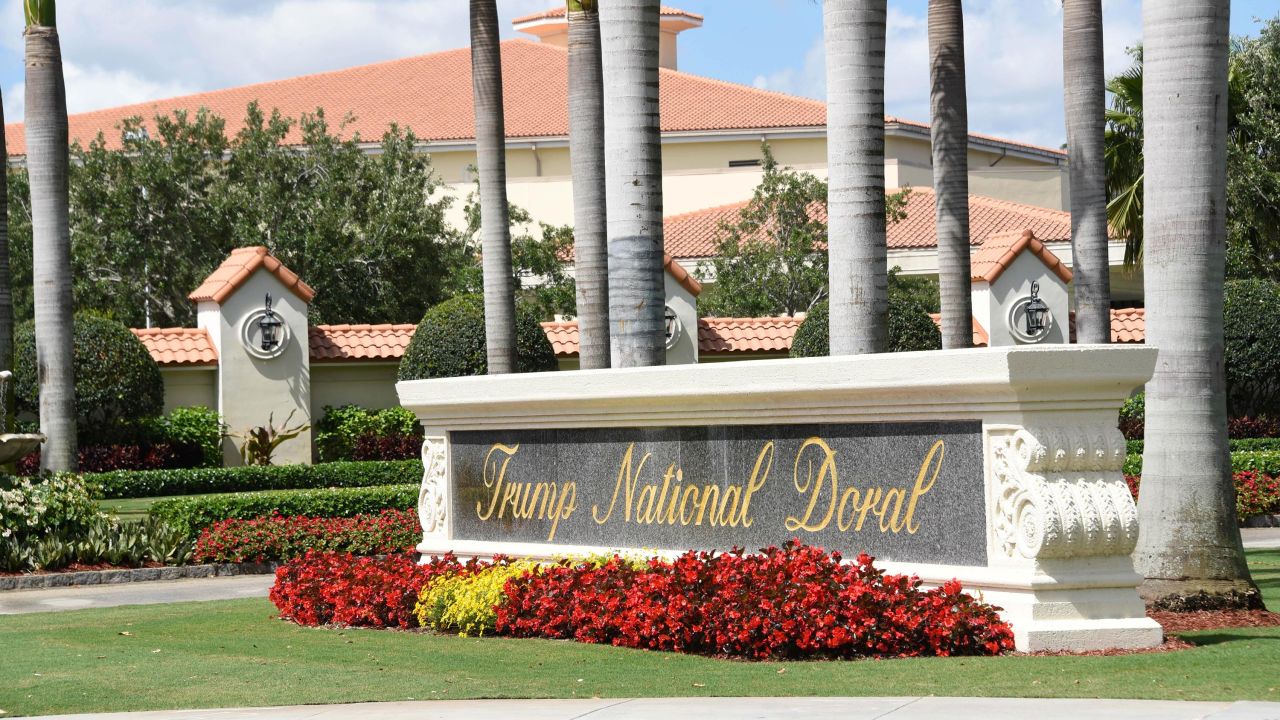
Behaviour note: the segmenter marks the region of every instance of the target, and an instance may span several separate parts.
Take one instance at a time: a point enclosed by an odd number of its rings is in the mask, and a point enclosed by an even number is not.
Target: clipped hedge
[[[1268,475],[1280,475],[1280,451],[1232,451],[1231,456],[1232,473],[1238,473],[1248,471],[1254,471]],[[1142,469],[1142,454],[1130,452],[1127,456],[1123,469],[1124,475],[1141,475]]]
[[[419,487],[416,483],[367,487],[269,491],[166,499],[153,503],[148,515],[194,535],[222,520],[260,518],[275,515],[331,518],[380,513],[387,509],[408,509],[416,506]]]
[[[423,470],[420,459],[397,461],[341,462],[312,465],[254,466],[223,468],[200,468],[142,471],[118,471],[86,475],[86,479],[100,487],[102,498],[127,498],[251,491],[343,487],[360,487],[414,483],[420,482]]]
[[[487,371],[486,335],[483,296],[474,295],[457,295],[429,309],[417,327],[398,368],[398,380],[484,375]],[[515,317],[516,373],[554,371],[558,366],[553,349],[534,312],[522,303],[517,303]]]
[[[1243,452],[1280,452],[1280,438],[1238,438],[1229,440],[1229,447],[1232,453]],[[1127,454],[1141,454],[1145,446],[1144,440],[1128,440],[1127,445]]]
[[[888,339],[890,352],[920,351],[941,349],[940,331],[923,306],[914,300],[890,293],[888,307]],[[790,353],[792,357],[820,357],[829,355],[829,307],[827,301],[823,301],[812,308],[796,332]]]

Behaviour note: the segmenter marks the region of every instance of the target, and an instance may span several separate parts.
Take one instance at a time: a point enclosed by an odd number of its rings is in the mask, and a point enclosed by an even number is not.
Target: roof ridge
[[[820,100],[756,87],[751,85],[742,84],[695,74],[671,68],[659,68],[661,74],[673,74],[699,80],[718,85],[731,87],[738,90],[743,90],[762,95],[772,96],[786,100],[797,101],[813,105],[815,109],[820,108],[826,113],[826,103]],[[826,126],[825,121],[822,126]]]

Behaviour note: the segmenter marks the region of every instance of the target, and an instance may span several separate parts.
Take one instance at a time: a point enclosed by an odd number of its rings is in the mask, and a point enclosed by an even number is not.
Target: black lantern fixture
[[[1031,284],[1031,296],[1024,310],[1026,317],[1026,332],[1028,336],[1035,337],[1045,330],[1046,324],[1046,318],[1049,312],[1048,305],[1038,296],[1039,286],[1038,282],[1034,281]]]
[[[665,341],[668,347],[675,341],[680,330],[679,319],[675,311],[670,306],[666,306],[664,310],[665,336]]]
[[[270,352],[276,349],[280,343],[279,330],[284,323],[272,309],[272,299],[271,294],[267,293],[265,299],[265,308],[264,313],[258,321],[258,325],[261,331],[261,347],[264,352]]]

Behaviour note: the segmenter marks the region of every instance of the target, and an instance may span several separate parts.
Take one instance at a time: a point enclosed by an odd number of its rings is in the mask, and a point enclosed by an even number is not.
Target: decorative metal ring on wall
[[[281,323],[276,331],[277,340],[271,349],[264,349],[262,341],[260,322],[267,314],[266,310],[261,308],[250,312],[240,321],[240,338],[243,348],[253,357],[265,360],[273,359],[283,354],[290,342],[291,336],[288,323]]]
[[[664,311],[665,333],[665,350],[671,350],[678,343],[683,334],[683,326],[678,314],[674,309],[669,306],[665,306]]]
[[[1007,326],[1016,341],[1021,344],[1035,344],[1043,342],[1048,338],[1054,325],[1054,317],[1052,312],[1045,312],[1043,329],[1034,335],[1029,333],[1026,326],[1026,309],[1031,300],[1029,296],[1023,296],[1014,301],[1006,318]]]

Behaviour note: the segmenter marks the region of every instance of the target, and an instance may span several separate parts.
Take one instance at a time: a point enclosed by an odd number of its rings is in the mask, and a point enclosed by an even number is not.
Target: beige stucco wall
[[[318,421],[323,415],[325,406],[337,407],[348,404],[352,404],[371,409],[381,409],[398,406],[399,401],[394,388],[398,366],[397,362],[358,362],[346,361],[339,363],[316,363],[311,366],[311,415]]]
[[[161,374],[164,385],[164,410],[166,414],[177,408],[198,406],[212,409],[218,406],[217,385],[217,367],[165,367],[161,366]]]
[[[232,433],[242,433],[250,428],[267,424],[270,419],[278,430],[288,422],[289,427],[311,422],[307,305],[269,273],[260,268],[217,309],[217,336],[220,340],[219,355],[218,409]],[[251,356],[241,341],[241,326],[244,318],[263,307],[267,292],[272,294],[275,310],[289,328],[289,338],[282,354],[269,360]],[[309,430],[279,445],[272,460],[277,464],[306,463],[311,461],[311,434]],[[229,465],[241,464],[237,443],[241,440],[229,438],[224,444],[224,462]]]

